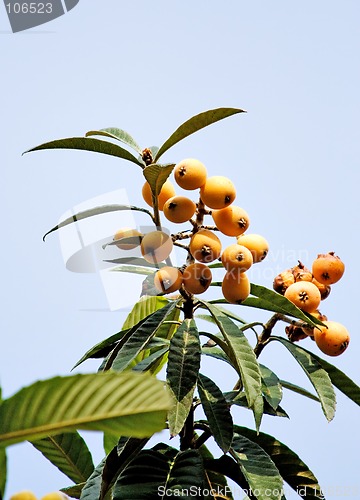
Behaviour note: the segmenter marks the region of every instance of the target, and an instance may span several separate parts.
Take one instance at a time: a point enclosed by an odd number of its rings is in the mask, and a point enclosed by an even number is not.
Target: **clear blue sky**
[[[359,170],[360,6],[358,1],[248,2],[183,1],[179,2],[135,0],[131,2],[82,0],[70,13],[48,24],[16,35],[11,34],[4,7],[0,6],[1,116],[1,198],[2,256],[0,377],[5,397],[36,380],[67,373],[88,347],[119,330],[126,312],[110,310],[98,275],[71,273],[64,268],[58,235],[51,235],[44,244],[41,237],[69,209],[96,196],[125,188],[133,205],[142,202],[139,192],[142,182],[140,169],[115,159],[83,152],[53,151],[21,156],[22,151],[48,140],[84,134],[87,130],[116,126],[127,129],[142,146],[160,145],[181,122],[200,111],[221,106],[242,107],[248,111],[200,132],[175,147],[163,160],[176,162],[192,155],[205,163],[211,175],[224,174],[232,178],[238,188],[237,203],[250,213],[252,230],[268,237],[272,251],[262,268],[253,269],[252,281],[271,287],[273,276],[302,258],[308,266],[318,253],[334,250],[346,262],[346,273],[321,308],[329,318],[346,324],[352,336],[349,349],[341,358],[328,359],[359,383],[358,281],[359,277]],[[287,393],[282,404],[291,416],[291,420],[265,418],[262,430],[274,435],[294,449],[315,472],[329,499],[359,498],[358,453],[360,442],[358,427],[359,408],[338,393],[338,410],[334,421],[328,424],[317,404]],[[22,444],[9,448],[9,494],[27,487],[40,496],[70,483],[30,445]],[[304,375],[280,347],[264,350],[262,361],[283,377],[309,387]],[[91,440],[95,463],[102,458],[98,437]],[[241,307],[238,314],[251,319],[258,315]],[[252,425],[252,421],[239,412],[237,422]],[[81,371],[96,370],[97,364],[87,363]],[[317,352],[309,339],[301,345]],[[228,389],[225,372],[222,383]]]

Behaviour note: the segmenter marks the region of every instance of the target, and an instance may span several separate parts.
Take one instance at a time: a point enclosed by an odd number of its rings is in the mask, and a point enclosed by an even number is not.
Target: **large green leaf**
[[[76,432],[70,432],[47,437],[39,440],[32,441],[33,446],[37,449],[55,466],[75,483],[80,483],[87,480],[94,470],[94,466],[90,452],[83,438]]]
[[[110,358],[106,364],[106,368],[111,368],[116,371],[122,371],[127,369],[134,360],[135,360],[142,350],[147,348],[149,343],[159,330],[166,318],[176,306],[178,302],[174,301],[166,305],[141,321],[139,327],[133,329],[131,335],[128,336],[123,344],[119,344],[110,355]]]
[[[202,305],[209,310],[222,334],[228,349],[226,353],[240,376],[247,398],[249,407],[253,407],[254,403],[261,391],[261,375],[259,365],[253,350],[246,337],[238,326],[233,321],[214,305],[207,302],[201,301]]]
[[[10,398],[3,401],[0,407],[0,418],[1,424],[0,445],[8,445],[26,440],[31,441],[77,429],[106,431],[118,435],[131,435],[135,437],[146,437],[164,428],[166,412],[169,407],[169,400],[162,383],[146,375],[131,373],[120,374],[112,372],[106,373],[76,375],[65,377],[59,377],[37,382],[21,390]]]
[[[131,328],[138,323],[143,319],[159,309],[160,309],[169,303],[169,300],[164,297],[143,296],[136,303],[128,315],[123,325],[123,329]]]
[[[141,154],[142,150],[140,147],[129,133],[121,129],[113,127],[97,130],[88,131],[85,135],[86,137],[95,136],[102,136],[118,140],[126,144],[136,151],[137,153]]]
[[[201,129],[211,124],[235,114],[244,112],[244,110],[236,108],[218,108],[216,109],[208,110],[192,117],[182,124],[177,129],[164,143],[159,149],[159,150],[154,160],[156,163],[162,155],[174,145],[183,139]]]
[[[307,500],[319,500],[323,498],[320,487],[316,478],[305,463],[292,450],[272,436],[261,432],[259,433],[245,427],[235,426],[236,432],[256,443],[270,456],[285,481],[301,496]],[[310,450],[313,444],[310,440],[308,446]]]
[[[167,381],[173,401],[173,405],[168,415],[170,434],[174,435],[178,434],[181,430],[189,413],[192,403],[192,397],[196,384],[200,365],[201,351],[198,331],[194,320],[185,319],[175,333],[170,342],[170,347],[168,355],[167,376]]]
[[[280,380],[281,386],[298,394],[300,394],[306,397],[315,401],[320,402],[320,399],[316,396],[310,392],[303,388],[297,385],[290,382],[284,380]]]
[[[204,500],[233,500],[232,490],[228,483],[227,479],[225,475],[205,468],[205,485],[204,489],[209,491],[209,495],[206,495],[204,490]],[[205,463],[210,460],[214,458],[212,454],[204,443],[198,449],[199,452],[203,459]]]
[[[227,453],[230,448],[233,436],[233,422],[228,404],[219,387],[209,378],[199,373],[197,385],[201,402],[210,427],[210,429],[216,442],[223,452]]]
[[[255,442],[237,432],[234,436],[232,447],[234,451],[236,459],[253,492],[256,492],[256,498],[259,500],[280,500],[282,495],[283,481],[281,476],[273,460],[265,450]]]
[[[78,221],[94,216],[116,211],[127,211],[131,210],[136,211],[140,211],[146,213],[153,219],[151,212],[146,209],[138,207],[126,205],[113,204],[111,205],[105,205],[96,207],[82,211],[66,219],[55,226],[51,229],[43,236],[43,241],[51,233],[61,228]]]
[[[56,149],[68,149],[83,150],[100,153],[117,157],[127,160],[136,164],[142,168],[144,168],[144,164],[127,150],[117,145],[110,142],[88,137],[74,137],[70,138],[67,138],[56,140],[39,145],[24,152],[24,154],[27,153],[41,150]]]
[[[156,196],[159,194],[164,183],[165,183],[172,171],[175,166],[175,164],[160,165],[156,164],[151,164],[144,169],[143,173],[145,178],[150,185],[152,193]]]
[[[105,464],[106,456],[97,466],[85,484],[82,488],[80,498],[82,500],[98,500],[100,499],[102,480],[102,475]]]
[[[287,348],[302,368],[316,391],[320,401],[323,412],[328,421],[332,420],[335,414],[336,406],[336,399],[334,389],[329,376],[327,372],[323,369],[321,365],[311,353],[283,338],[272,336],[271,340],[280,342]]]
[[[185,499],[192,499],[191,491],[196,492],[202,490],[204,482],[204,471],[202,458],[196,450],[189,450],[177,452],[168,447],[169,451],[166,453],[155,450],[148,450],[140,452],[138,456],[133,460],[120,476],[114,488],[114,500],[145,500],[158,498],[159,500],[163,500],[170,497],[181,497]]]
[[[249,409],[247,402],[245,393],[242,391],[231,391],[224,393],[224,395],[228,404],[234,405],[248,409]],[[289,418],[288,415],[283,408],[281,408],[279,404],[275,411],[274,409],[263,396],[263,409],[262,413],[267,415],[280,417],[284,417]]]
[[[262,391],[265,398],[272,408],[276,410],[282,399],[282,387],[279,379],[275,373],[267,367],[261,364],[260,363],[260,368],[262,379]]]

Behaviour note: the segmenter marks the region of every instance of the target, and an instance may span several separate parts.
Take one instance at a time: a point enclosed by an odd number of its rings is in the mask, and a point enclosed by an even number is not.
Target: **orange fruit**
[[[24,490],[17,493],[16,493],[10,497],[10,500],[37,500],[37,498],[34,493],[28,490]]]
[[[256,234],[242,234],[237,239],[237,243],[244,246],[249,249],[252,254],[253,258],[253,262],[256,263],[261,262],[265,258],[268,253],[269,249],[269,245],[267,241],[263,236]]]
[[[219,238],[210,230],[206,229],[199,229],[191,238],[189,248],[191,255],[197,260],[204,263],[209,263],[220,257],[221,252],[221,242]]]
[[[250,222],[249,217],[246,211],[240,207],[232,205],[219,210],[212,210],[212,216],[216,226],[222,233],[228,236],[238,236],[244,233],[248,229]]]
[[[326,285],[330,285],[335,283],[339,281],[343,275],[345,270],[345,266],[341,259],[332,252],[325,254],[319,254],[317,259],[314,260],[312,267],[312,273],[315,279],[319,282]]]
[[[165,203],[163,207],[163,211],[166,218],[170,221],[176,223],[182,223],[187,221],[192,218],[196,210],[196,205],[193,201],[186,197],[182,196],[175,196],[168,199]]]
[[[199,188],[205,183],[207,176],[207,170],[204,164],[198,160],[192,158],[188,158],[183,160],[176,165],[174,169],[174,177],[177,184],[182,188],[186,190],[194,190]]]
[[[202,263],[197,262],[189,265],[185,269],[183,273],[183,285],[186,291],[192,294],[200,294],[206,291],[209,287],[211,283],[212,279],[212,275],[211,271],[208,266]]]
[[[246,273],[237,271],[233,269],[225,273],[222,284],[222,292],[225,299],[230,303],[235,304],[239,304],[247,298],[250,293],[250,283]]]
[[[314,328],[314,338],[317,345],[322,352],[330,356],[337,356],[341,354],[345,351],[349,344],[350,340],[350,336],[348,330],[340,323],[333,321],[324,321],[325,327],[319,326],[320,329]]]
[[[163,206],[168,199],[176,195],[175,189],[173,185],[168,178],[163,185],[158,196],[158,204],[159,210],[163,211]],[[147,180],[142,187],[142,195],[144,200],[149,206],[153,207],[151,188]]]
[[[253,258],[251,252],[245,247],[236,243],[225,248],[221,256],[222,262],[227,271],[234,269],[244,272],[250,268],[253,263]]]
[[[160,292],[165,293],[171,293],[177,291],[181,286],[183,277],[179,269],[174,267],[168,266],[164,266],[154,274],[154,285],[156,289]]]
[[[320,291],[312,282],[306,281],[300,281],[294,283],[287,288],[284,294],[284,296],[303,311],[311,313],[317,309],[318,309],[321,299]]]
[[[123,238],[138,237],[134,242],[135,243],[122,243],[120,242],[115,245],[120,249],[125,250],[127,250],[134,249],[140,245],[141,241],[142,234],[138,231],[136,229],[126,228],[122,228],[116,232],[113,238],[114,241],[119,240]]]
[[[226,207],[232,203],[235,199],[236,195],[236,190],[234,185],[231,180],[226,177],[222,176],[207,177],[205,184],[200,188],[200,197],[204,204],[210,208],[215,209],[222,209]]]
[[[173,243],[170,235],[162,231],[154,231],[144,235],[141,244],[141,252],[144,258],[147,262],[156,264],[165,260],[168,258],[173,248]]]

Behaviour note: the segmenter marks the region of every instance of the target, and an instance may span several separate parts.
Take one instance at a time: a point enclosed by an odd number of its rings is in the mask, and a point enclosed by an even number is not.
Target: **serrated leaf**
[[[218,445],[223,452],[227,453],[230,448],[233,436],[233,422],[229,408],[229,407],[219,387],[209,378],[199,373],[198,378],[198,388],[200,399],[212,433],[215,440]]]
[[[105,372],[96,374],[82,374],[65,377],[59,377],[37,382],[21,390],[10,398],[3,401],[0,407],[0,416],[1,426],[0,443],[5,446],[26,440],[31,441],[77,429],[105,431],[119,435],[131,435],[135,437],[145,437],[164,428],[166,412],[169,407],[169,400],[161,382],[142,374]]]
[[[261,432],[258,434],[254,431],[245,427],[235,426],[236,432],[246,437],[263,448],[267,454],[271,457],[282,477],[298,494],[307,500],[319,500],[323,498],[320,486],[316,478],[305,463],[299,458],[300,457],[285,445],[272,436]],[[311,448],[312,444],[309,440],[308,446]]]
[[[180,493],[186,490],[190,491],[190,487],[201,490],[203,486],[204,473],[202,458],[196,450],[189,450],[177,452],[169,448],[168,453],[155,450],[144,450],[135,458],[123,472],[116,483],[113,496],[114,500],[147,500],[151,498],[156,498],[163,500],[171,496],[186,498],[190,497]]]
[[[236,433],[234,436],[232,447],[235,453],[236,458],[244,475],[247,480],[252,491],[256,491],[256,496],[258,500],[281,500],[283,485],[283,480],[274,462],[266,451],[256,443],[243,435]],[[238,433],[238,428],[236,428]]]
[[[24,152],[23,154],[36,151],[54,149],[61,149],[84,150],[114,156],[127,160],[136,164],[142,168],[144,168],[144,163],[141,162],[127,150],[117,145],[110,142],[88,137],[73,137],[71,138],[67,138],[51,141],[32,148]]]
[[[44,242],[49,234],[61,228],[78,221],[94,216],[116,211],[127,211],[131,210],[136,211],[140,211],[146,213],[153,219],[151,212],[145,209],[138,207],[126,205],[113,204],[109,205],[105,205],[96,207],[82,211],[66,219],[55,226],[46,233],[43,237]]]
[[[254,403],[261,391],[261,375],[259,365],[253,350],[246,337],[241,330],[233,321],[214,305],[207,302],[201,301],[204,307],[209,310],[216,322],[223,336],[228,348],[226,353],[240,376],[244,387],[249,407],[253,407]]]
[[[276,410],[282,399],[282,387],[279,379],[275,373],[267,367],[261,364],[260,363],[260,368],[262,379],[262,391],[265,398],[272,408]]]
[[[32,445],[44,455],[50,462],[75,483],[85,482],[93,472],[94,466],[90,452],[83,438],[76,432],[65,433],[47,437],[40,440],[32,441]]]
[[[143,174],[145,178],[149,184],[152,192],[154,196],[158,196],[164,183],[165,183],[175,166],[175,164],[159,165],[154,163],[148,166],[143,170]]]
[[[169,428],[171,435],[175,435],[179,433],[183,426],[191,408],[193,395],[197,380],[200,363],[200,343],[198,331],[194,320],[185,319],[174,334],[170,342],[168,357],[167,372],[166,376],[171,396],[173,400],[173,405],[168,414]]]
[[[316,359],[311,353],[283,338],[274,336],[270,338],[283,344],[293,356],[302,368],[313,386],[319,398],[323,412],[328,421],[332,420],[335,414],[336,404],[336,398],[333,386],[329,376]]]
[[[116,347],[106,365],[107,369],[111,368],[116,371],[122,371],[128,368],[132,362],[136,359],[140,352],[147,347],[149,343],[159,330],[166,318],[176,306],[177,302],[175,301],[166,305],[141,321],[140,326],[134,329],[123,344]]]
[[[95,136],[103,136],[118,140],[126,144],[136,151],[136,152],[141,154],[142,150],[140,147],[129,133],[121,129],[114,127],[105,128],[104,129],[88,131],[85,135],[86,137]]]
[[[132,327],[138,323],[143,319],[154,312],[160,309],[169,303],[168,299],[164,297],[142,297],[134,306],[126,318],[122,328],[127,329]]]
[[[154,160],[156,163],[164,153],[174,145],[183,139],[209,125],[223,119],[235,114],[244,112],[245,111],[237,108],[219,108],[215,109],[212,109],[193,116],[177,128],[175,132],[167,139],[159,149],[159,150]]]

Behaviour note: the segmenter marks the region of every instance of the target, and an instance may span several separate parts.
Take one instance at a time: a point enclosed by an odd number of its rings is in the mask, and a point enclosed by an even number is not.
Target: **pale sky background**
[[[68,209],[95,197],[124,188],[132,204],[142,204],[140,191],[143,181],[140,169],[122,160],[85,152],[59,151],[41,152],[20,156],[23,151],[48,140],[82,135],[88,130],[114,126],[127,129],[142,146],[160,145],[185,119],[204,110],[225,106],[247,109],[247,115],[237,115],[201,131],[176,146],[162,160],[176,162],[190,155],[204,162],[210,175],[224,174],[233,179],[238,189],[237,204],[246,209],[251,217],[251,232],[261,233],[269,240],[272,250],[266,261],[249,274],[253,281],[271,288],[273,276],[302,259],[309,267],[316,254],[334,250],[346,262],[346,273],[321,308],[329,318],[344,323],[351,333],[351,343],[344,356],[327,359],[360,383],[359,357],[360,347],[358,322],[359,228],[360,3],[356,0],[304,2],[183,1],[179,2],[136,0],[131,2],[83,0],[66,16],[24,33],[11,34],[4,6],[0,6],[1,116],[1,185],[2,269],[0,377],[5,398],[36,380],[67,373],[89,347],[119,330],[127,311],[111,311],[98,275],[72,273],[65,269],[57,233],[43,243],[42,236]],[[337,391],[338,408],[334,421],[328,424],[317,403],[286,392],[282,404],[290,416],[290,420],[265,417],[261,430],[275,436],[297,452],[317,476],[328,499],[360,498],[358,407]],[[9,447],[9,474],[7,496],[26,487],[40,496],[72,483],[27,443]],[[261,361],[282,377],[310,388],[305,376],[282,346],[274,344],[263,352]],[[103,458],[99,435],[88,439],[96,464]],[[268,315],[237,306],[236,311],[247,319],[266,319]],[[234,412],[236,424],[254,426],[246,410]],[[231,388],[226,368],[219,374],[220,364],[216,379],[225,391]],[[98,363],[87,362],[78,371],[96,371]],[[300,344],[321,355],[309,339]],[[127,275],[118,275],[120,286],[127,287]]]

